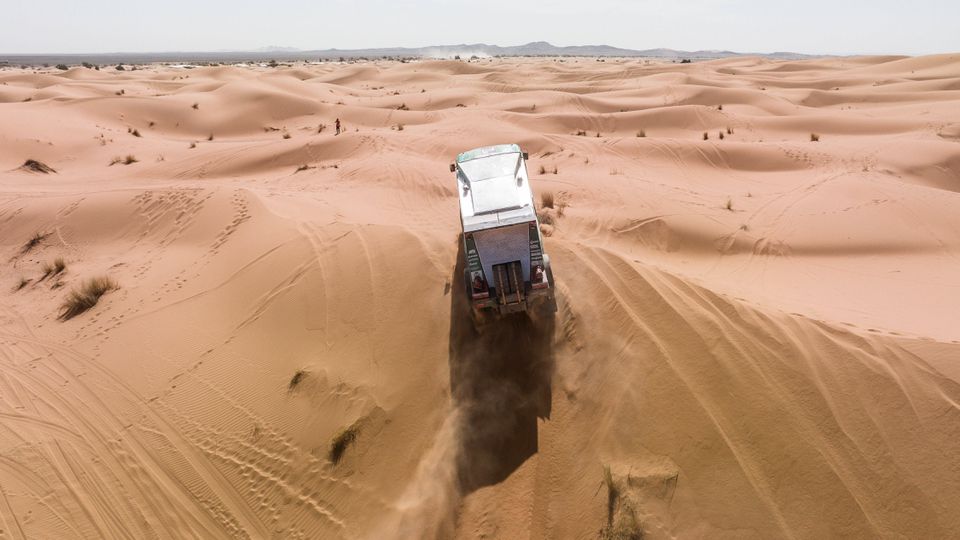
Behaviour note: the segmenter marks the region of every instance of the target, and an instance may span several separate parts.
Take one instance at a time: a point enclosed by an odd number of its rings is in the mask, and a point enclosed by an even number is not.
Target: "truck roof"
[[[520,147],[515,144],[505,144],[478,148],[459,154],[457,158],[457,180],[461,214],[464,232],[493,228],[536,219],[532,194]]]

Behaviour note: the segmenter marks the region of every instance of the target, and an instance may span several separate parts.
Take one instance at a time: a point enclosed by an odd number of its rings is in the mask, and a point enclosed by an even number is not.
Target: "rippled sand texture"
[[[268,68],[0,71],[0,538],[596,538],[600,532],[641,530],[650,538],[949,537],[960,524],[960,54],[913,58],[869,57],[793,62],[740,58],[683,65],[591,59],[339,64]],[[458,261],[458,209],[448,163],[462,150],[505,141],[524,146],[536,192],[554,194],[554,207],[540,210],[559,293],[555,320],[511,320],[477,335],[466,313]],[[94,307],[68,320],[57,319],[70,292],[99,275],[117,283]],[[45,173],[20,167],[31,158],[57,171]]]

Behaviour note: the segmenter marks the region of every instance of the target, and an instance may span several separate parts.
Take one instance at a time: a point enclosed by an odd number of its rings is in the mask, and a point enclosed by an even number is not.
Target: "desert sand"
[[[960,54],[921,57],[863,57],[781,62],[749,57],[683,64],[607,59],[509,59],[201,68],[0,70],[0,538],[586,538],[640,531],[648,538],[945,538],[960,527]],[[461,150],[513,141],[527,151],[534,190],[557,199],[540,213],[558,287],[559,311],[553,320],[512,319],[477,334],[466,312],[459,267],[457,198],[448,165]],[[66,320],[60,316],[69,294],[98,276],[116,284],[92,308]],[[30,158],[52,168],[45,173],[21,166]]]

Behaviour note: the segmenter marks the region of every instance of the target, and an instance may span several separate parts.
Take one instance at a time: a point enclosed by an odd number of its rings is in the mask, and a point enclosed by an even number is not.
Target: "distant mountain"
[[[774,59],[799,59],[814,58],[818,56],[787,52],[761,53],[743,53],[713,50],[703,51],[685,51],[661,48],[641,50],[626,49],[605,45],[557,46],[540,41],[514,46],[502,46],[479,43],[409,48],[400,47],[339,50],[341,49],[303,50],[289,47],[269,46],[253,51],[177,52],[135,53],[6,55],[0,54],[0,64],[77,64],[84,62],[100,64],[169,62],[262,62],[271,60],[284,61],[331,59],[381,58],[385,57],[414,58],[492,57],[551,56],[660,58],[701,60],[735,56],[759,56]]]
[[[265,46],[267,47],[262,47],[256,50],[258,52],[301,52],[302,49],[292,47],[274,46]]]

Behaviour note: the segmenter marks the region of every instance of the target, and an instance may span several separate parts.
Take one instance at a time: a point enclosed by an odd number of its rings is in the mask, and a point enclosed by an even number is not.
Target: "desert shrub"
[[[31,279],[21,276],[16,284],[13,289],[15,291],[23,290],[22,289],[31,282]]]
[[[133,129],[129,132],[134,136],[137,137],[141,137],[141,135],[138,129]]]
[[[641,128],[637,133],[636,136],[640,138],[646,137],[646,135],[645,130]]]
[[[586,134],[587,134],[585,130],[578,130],[576,133],[577,136],[586,136]]]
[[[544,166],[542,165],[540,165],[538,171],[540,175],[542,175],[546,173],[546,170]]]
[[[722,130],[718,133],[718,137],[721,141],[722,140],[726,137],[725,136]]]
[[[558,174],[558,167],[555,165],[552,172],[554,175]]]
[[[733,130],[729,127],[726,128],[726,132],[729,136],[729,134],[733,134]]]
[[[723,105],[721,104],[719,105],[718,106],[718,110],[722,111],[723,109]]]
[[[292,137],[290,133],[284,133],[282,137],[284,139],[290,139]]]
[[[818,142],[820,138],[820,136],[819,135],[815,133],[811,133],[810,136],[810,141],[813,142]]]
[[[402,103],[401,105],[397,107],[397,110],[401,110],[408,111],[409,109],[405,103]]]
[[[214,139],[214,135],[211,133],[208,137],[207,141],[213,141]]]
[[[704,132],[702,137],[704,141],[709,139],[709,136],[707,132]]]
[[[199,104],[198,102],[194,102],[191,107],[196,110],[200,109],[199,108]]]
[[[731,211],[733,210],[733,206],[732,199],[728,198],[725,204],[725,209],[729,211]]]
[[[58,318],[64,322],[87,311],[95,306],[103,295],[110,291],[118,288],[117,284],[108,277],[100,276],[86,281],[78,288],[70,292],[61,307],[61,312]]]
[[[118,64],[115,69],[118,71],[124,71],[126,70],[122,64]]]
[[[197,147],[197,142],[194,141],[190,143],[189,148],[189,149],[193,149]]]
[[[343,429],[335,435],[331,442],[328,457],[332,463],[337,464],[340,462],[347,448],[355,442],[359,433],[359,426],[354,424]]]
[[[57,69],[64,70],[64,71],[69,69],[70,68],[66,65],[61,63],[62,64],[57,64],[56,67]]]

